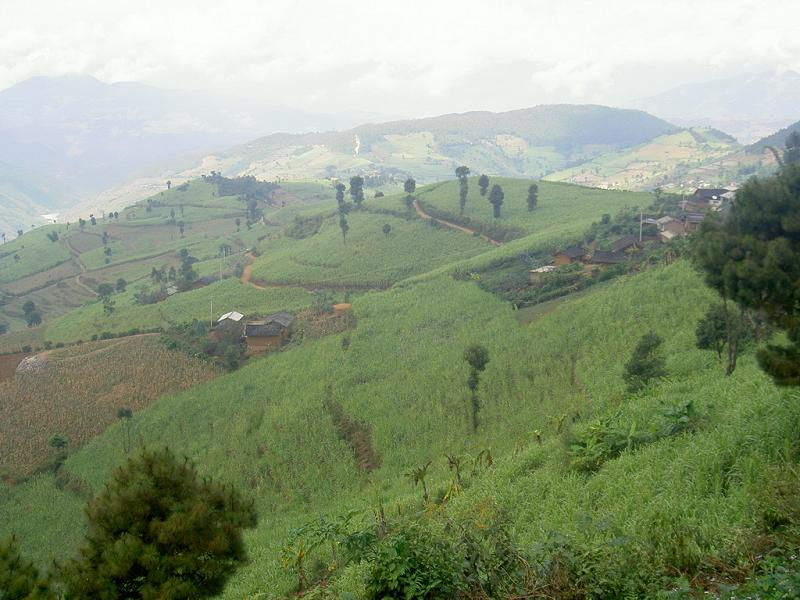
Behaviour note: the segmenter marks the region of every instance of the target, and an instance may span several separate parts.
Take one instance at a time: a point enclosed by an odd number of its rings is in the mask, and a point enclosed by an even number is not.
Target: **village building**
[[[294,320],[294,316],[286,312],[280,312],[259,320],[248,320],[244,326],[244,336],[246,348],[246,353],[249,357],[254,354],[280,349],[290,336],[290,328]]]
[[[236,311],[232,311],[224,314],[217,320],[214,335],[217,341],[224,341],[228,343],[240,344],[242,340],[244,331],[244,315]]]
[[[580,262],[584,257],[586,253],[582,247],[578,246],[571,246],[557,253],[554,257],[553,264],[557,266],[572,264],[576,262]]]
[[[618,264],[626,261],[628,257],[623,251],[608,251],[596,250],[589,259],[589,264],[604,265],[609,265]]]
[[[622,237],[611,244],[611,253],[616,253],[635,250],[643,247],[637,235],[630,234]]]

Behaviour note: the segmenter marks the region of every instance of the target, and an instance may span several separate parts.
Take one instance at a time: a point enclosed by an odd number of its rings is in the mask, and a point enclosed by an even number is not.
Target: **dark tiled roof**
[[[566,256],[572,259],[582,257],[585,253],[584,249],[579,246],[572,246],[566,248],[556,254],[561,254]]]
[[[700,199],[709,200],[715,197],[719,197],[723,194],[728,192],[728,189],[720,188],[697,188],[693,195],[694,199]]]
[[[612,252],[618,252],[627,248],[638,244],[638,236],[633,234],[629,234],[622,237],[617,240],[612,244],[611,248]]]
[[[271,337],[280,335],[285,328],[278,323],[274,322],[268,323],[259,322],[255,323],[247,323],[245,326],[245,331],[244,333],[245,337]]]
[[[265,323],[270,323],[274,322],[279,324],[284,327],[288,327],[294,320],[294,316],[287,312],[280,312],[268,316],[264,320]]]
[[[597,264],[616,264],[626,260],[624,253],[617,252],[595,251],[591,258],[591,262]]]

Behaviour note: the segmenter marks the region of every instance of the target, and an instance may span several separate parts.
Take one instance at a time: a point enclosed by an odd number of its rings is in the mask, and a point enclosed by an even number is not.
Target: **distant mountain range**
[[[501,113],[475,112],[360,126],[346,131],[293,135],[279,134],[267,136],[208,156],[194,168],[180,174],[190,176],[213,169],[228,175],[253,175],[266,179],[309,179],[335,176],[344,177],[360,172],[371,172],[376,177],[405,177],[408,173],[425,182],[453,177],[454,168],[464,163],[474,171],[502,175],[536,177],[571,164],[577,164],[601,153],[627,147],[676,130],[673,125],[643,112],[590,105],[547,105]]]
[[[800,74],[792,71],[777,72],[765,71],[721,79],[704,81],[682,85],[662,93],[632,102],[631,105],[681,126],[706,126],[718,128],[733,135],[743,144],[750,143],[800,119]]]

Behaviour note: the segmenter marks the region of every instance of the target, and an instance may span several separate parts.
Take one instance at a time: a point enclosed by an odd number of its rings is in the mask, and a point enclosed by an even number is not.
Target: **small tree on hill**
[[[634,393],[646,387],[651,380],[666,376],[666,366],[665,359],[659,351],[663,341],[660,336],[651,332],[642,336],[636,346],[630,359],[625,365],[623,378],[627,385],[629,392]]]
[[[115,287],[116,291],[120,293],[125,292],[127,285],[127,281],[123,278],[118,278],[117,282]]]
[[[255,526],[257,518],[252,503],[244,501],[235,489],[198,476],[192,462],[179,460],[167,449],[159,451],[145,451],[115,471],[111,482],[87,507],[88,531],[79,556],[59,568],[68,596],[76,598],[207,598],[221,593],[228,578],[247,560],[241,530]]]
[[[528,190],[527,203],[528,211],[534,211],[538,203],[538,184],[534,183],[529,186]]]
[[[470,368],[467,385],[471,392],[471,411],[473,430],[477,430],[478,426],[478,415],[480,408],[480,403],[477,393],[480,380],[480,375],[484,370],[489,361],[488,349],[478,344],[473,344],[466,349],[464,353],[464,359],[469,364]]]
[[[20,553],[16,538],[13,536],[8,539],[0,542],[0,597],[4,600],[55,600],[58,596],[51,590],[49,580],[41,575],[37,567],[30,561],[24,559]]]
[[[460,214],[463,215],[464,210],[468,193],[468,177],[470,173],[470,169],[465,166],[460,166],[456,168],[455,173],[459,182],[459,198]]]
[[[500,185],[496,184],[492,188],[489,196],[489,200],[493,207],[493,214],[494,218],[499,218],[501,214],[501,207],[503,203],[504,199],[504,193]]]
[[[337,204],[341,207],[344,203],[344,199],[346,187],[343,183],[337,182],[335,186]]]
[[[110,296],[113,292],[114,288],[111,284],[107,283],[102,283],[98,286],[97,291],[98,295],[102,297],[106,297]]]
[[[486,174],[482,174],[478,180],[478,184],[481,197],[485,197],[488,191],[489,184],[490,182],[489,178]]]
[[[343,238],[343,243],[347,244],[346,243],[346,236],[349,230],[349,225],[345,213],[341,212],[339,219],[339,223]]]
[[[409,209],[412,207],[413,201],[413,195],[416,189],[416,182],[412,177],[408,177],[404,184],[404,190],[406,194],[406,199],[405,197],[406,204]]]
[[[364,181],[363,177],[357,175],[350,178],[350,195],[357,208],[360,208],[364,199],[364,190],[363,192]]]
[[[390,224],[386,223],[385,225],[384,223],[382,230],[384,234],[384,235],[388,236],[392,229]]]
[[[722,357],[722,352],[727,342],[728,335],[727,326],[727,312],[724,305],[718,304],[710,307],[698,324],[696,328],[696,344],[699,349],[708,350],[714,350],[717,354],[720,361]]]

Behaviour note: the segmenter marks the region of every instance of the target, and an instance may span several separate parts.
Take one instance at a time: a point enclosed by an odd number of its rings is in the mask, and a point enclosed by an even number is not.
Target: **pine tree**
[[[41,575],[35,565],[21,556],[16,539],[14,536],[5,541],[0,541],[0,597],[4,600],[55,600],[56,594],[51,590],[49,580]]]
[[[245,502],[234,488],[199,477],[191,462],[179,460],[167,449],[159,451],[145,451],[115,471],[112,480],[87,508],[88,530],[78,558],[58,567],[69,598],[162,598],[185,599],[211,597],[220,593],[231,574],[247,560],[241,530],[256,526],[256,516],[252,503]]]
[[[767,178],[752,178],[737,191],[735,202],[724,220],[706,218],[702,224],[694,258],[704,274],[706,283],[720,294],[723,300],[733,300],[741,308],[755,311],[770,324],[785,331],[789,345],[769,345],[757,352],[759,365],[778,385],[799,386],[800,382],[800,283],[800,165],[788,164],[776,176]]]

